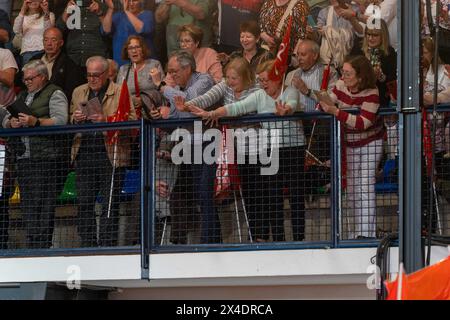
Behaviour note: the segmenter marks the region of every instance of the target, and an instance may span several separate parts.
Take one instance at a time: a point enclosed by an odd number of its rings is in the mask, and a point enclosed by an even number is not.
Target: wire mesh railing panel
[[[19,135],[11,135],[2,140],[4,148],[0,150],[0,162],[3,166],[2,192],[0,203],[0,248],[5,250],[24,249],[59,249],[134,246],[140,244],[139,151],[135,142],[138,137],[138,129],[122,130],[118,129],[108,131],[94,129],[76,133],[39,130],[34,129],[32,134],[28,135],[25,131]],[[117,139],[109,137],[107,132],[117,133]]]
[[[423,165],[422,202],[422,206],[423,218],[422,222],[424,234],[432,234],[442,236],[450,236],[450,134],[450,128],[448,108],[438,106],[435,114],[430,107],[428,111],[426,121],[424,118],[422,123],[423,145]]]
[[[155,245],[236,244],[255,244],[290,241],[331,241],[330,184],[330,126],[329,119],[314,121],[298,118],[290,121],[265,121],[258,120],[248,121],[244,124],[237,120],[228,125],[211,129],[197,122],[191,129],[201,127],[200,131],[189,131],[189,137],[178,140],[180,133],[175,130],[157,130],[157,140],[155,176]],[[215,138],[202,139],[210,136]]]

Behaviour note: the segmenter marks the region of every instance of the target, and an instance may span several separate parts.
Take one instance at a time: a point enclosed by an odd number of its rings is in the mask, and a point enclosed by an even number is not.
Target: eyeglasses
[[[24,78],[23,79],[24,84],[26,82],[30,82],[32,81],[39,76],[41,75],[39,74],[37,74],[33,76],[32,77]]]
[[[271,80],[269,79],[265,79],[259,78],[258,77],[257,82],[261,84],[265,84],[269,82]]]
[[[129,51],[130,51],[142,49],[142,47],[140,46],[131,46],[126,49]]]
[[[179,43],[192,43],[195,41],[192,39],[181,39],[180,38]]]
[[[180,67],[180,68],[175,70],[173,69],[168,69],[168,71],[166,71],[170,74],[176,74],[180,72],[183,68],[184,67]]]
[[[106,70],[100,73],[87,73],[87,78],[100,78],[106,71]]]
[[[356,73],[354,72],[344,71],[343,73],[342,71],[342,76],[346,78],[350,78],[356,75]]]
[[[366,36],[369,37],[378,37],[382,35],[379,33],[368,33],[370,32],[366,33]]]

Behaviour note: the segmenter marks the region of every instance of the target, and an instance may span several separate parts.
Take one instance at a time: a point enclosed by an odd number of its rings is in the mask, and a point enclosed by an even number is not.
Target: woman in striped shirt
[[[338,81],[328,97],[332,99],[320,99],[320,103],[324,111],[335,116],[342,124],[344,136],[343,145],[345,149],[347,172],[343,172],[344,177],[346,173],[347,187],[347,204],[348,216],[354,219],[354,228],[349,227],[348,238],[374,238],[376,233],[376,208],[375,185],[375,173],[382,156],[382,141],[385,131],[382,120],[377,114],[379,106],[379,96],[376,84],[376,76],[369,60],[363,56],[354,56],[346,59],[342,69],[343,78]],[[356,108],[358,112],[354,114],[345,111],[346,108]]]

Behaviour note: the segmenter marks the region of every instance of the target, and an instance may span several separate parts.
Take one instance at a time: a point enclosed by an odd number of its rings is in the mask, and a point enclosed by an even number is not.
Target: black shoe
[[[361,240],[376,240],[376,237],[370,237],[359,235],[356,237],[356,239]]]

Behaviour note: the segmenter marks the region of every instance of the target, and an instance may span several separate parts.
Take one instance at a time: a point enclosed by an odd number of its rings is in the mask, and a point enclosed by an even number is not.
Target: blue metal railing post
[[[150,152],[151,146],[150,125],[142,119],[141,121],[140,142],[140,147],[141,151],[140,158],[140,166],[141,172],[140,182],[141,200],[140,198],[141,218],[141,232],[140,236],[141,240],[141,275],[142,279],[150,279],[149,260],[150,256],[149,255],[151,247],[151,196],[150,181],[151,171],[149,165],[152,155]]]
[[[341,234],[340,228],[341,220],[341,201],[342,197],[341,178],[341,150],[340,127],[339,123],[335,117],[330,119],[331,133],[330,141],[331,159],[332,180],[331,187],[332,187],[330,208],[331,214],[331,219],[332,247],[335,248],[339,246],[339,238]]]

